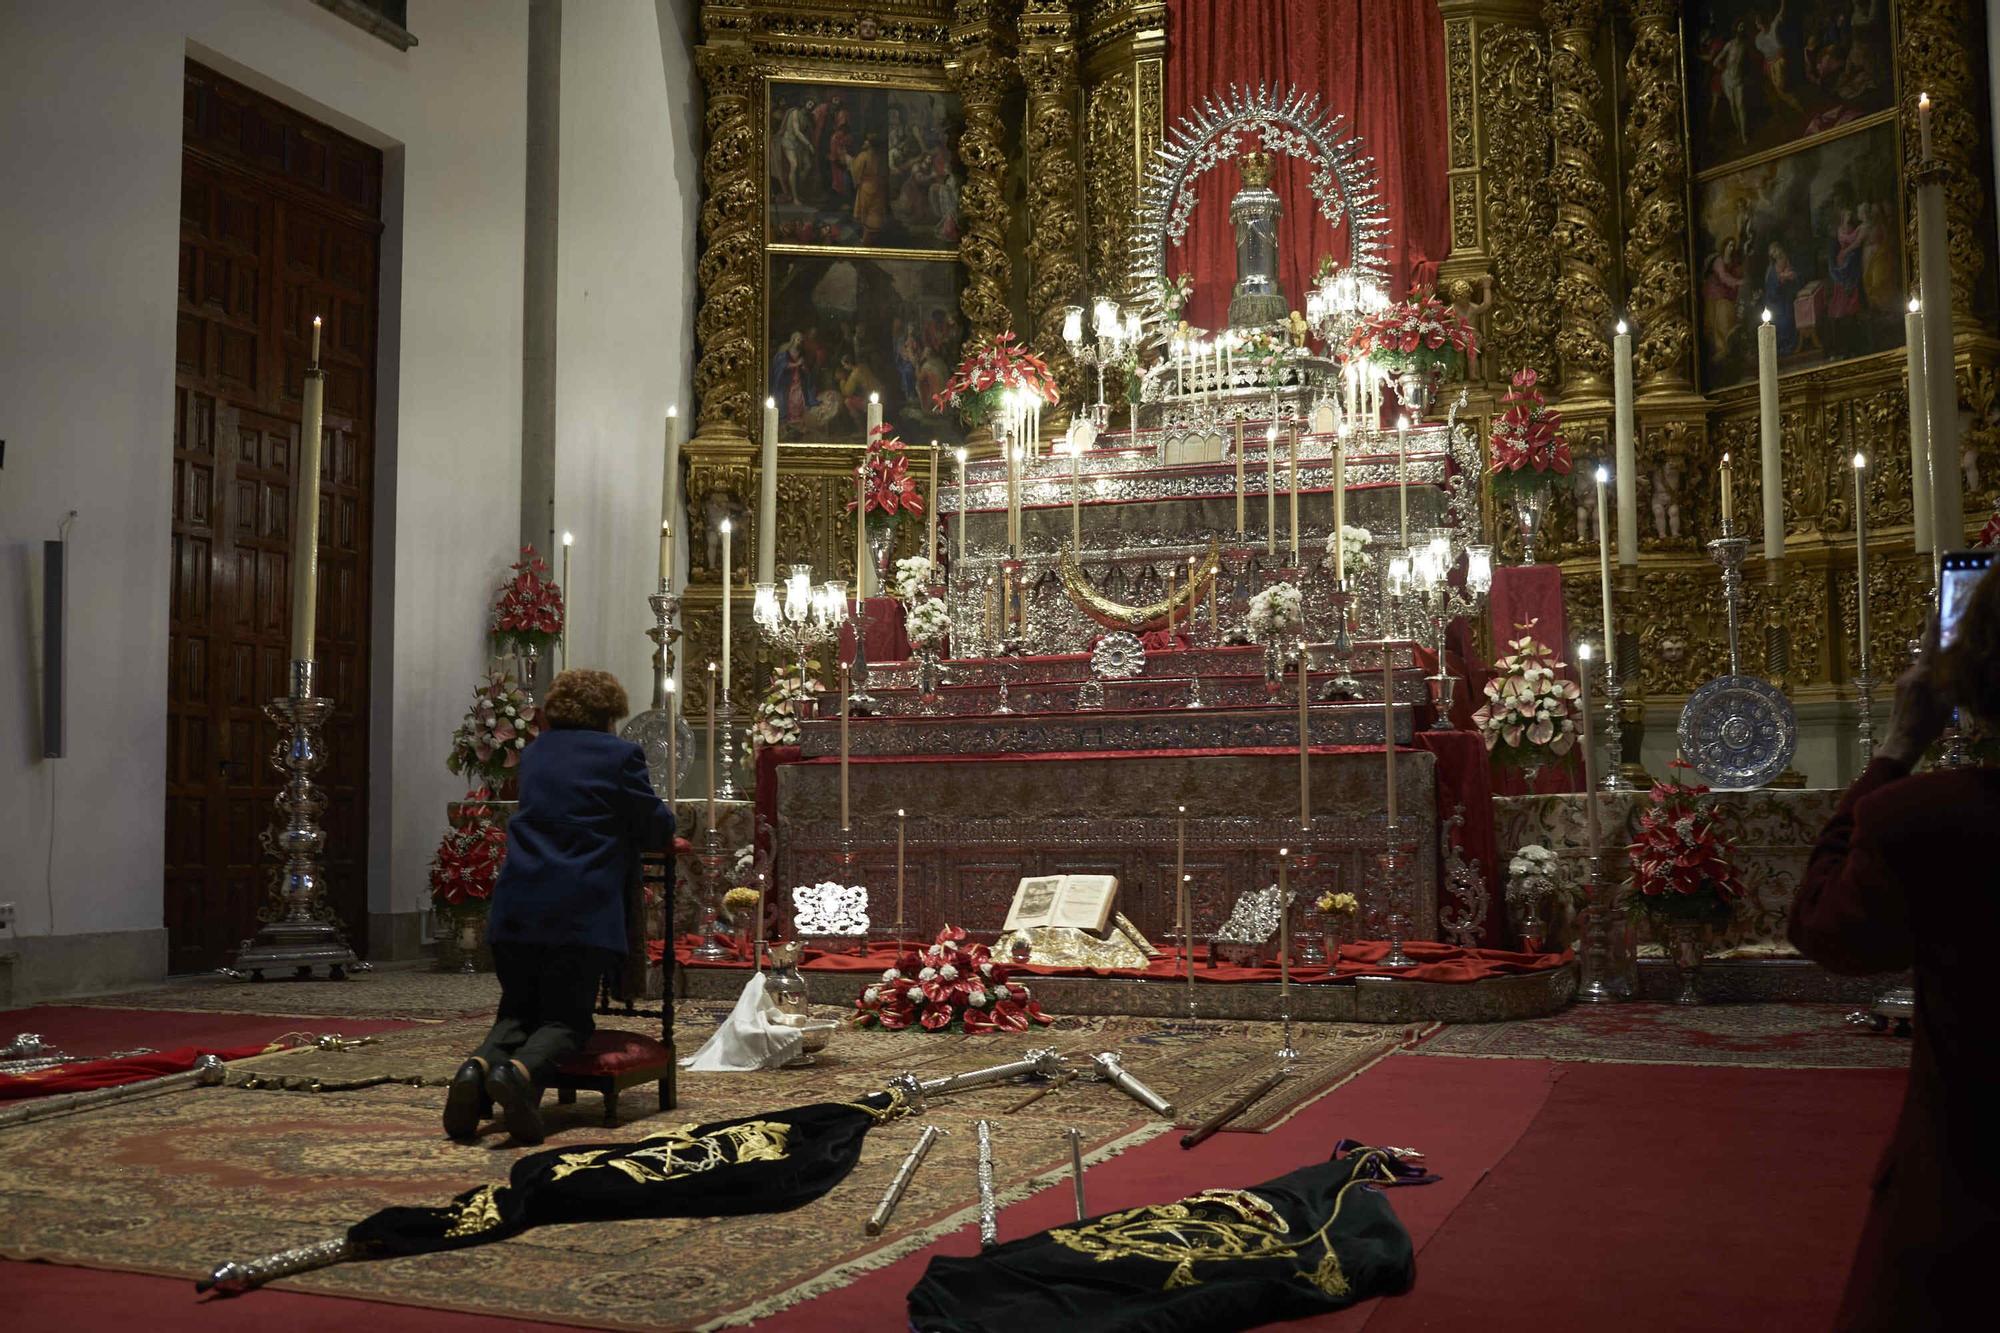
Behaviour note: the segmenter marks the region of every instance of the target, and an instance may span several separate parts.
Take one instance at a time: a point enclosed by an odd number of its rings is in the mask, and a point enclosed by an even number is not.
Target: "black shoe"
[[[498,1065],[488,1072],[485,1082],[486,1092],[498,1106],[506,1128],[517,1142],[528,1145],[539,1145],[544,1139],[545,1133],[538,1107],[541,1092],[510,1062]]]
[[[462,1142],[470,1142],[477,1138],[478,1125],[492,1114],[493,1103],[483,1087],[487,1068],[481,1060],[467,1059],[457,1070],[450,1081],[442,1118],[445,1131],[450,1138]]]

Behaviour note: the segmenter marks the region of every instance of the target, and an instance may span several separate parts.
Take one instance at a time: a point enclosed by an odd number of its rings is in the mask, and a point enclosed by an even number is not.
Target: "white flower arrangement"
[[[1553,876],[1556,860],[1554,853],[1548,848],[1539,844],[1526,844],[1516,851],[1509,863],[1509,875],[1516,878],[1532,875]]]
[[[1578,741],[1579,686],[1574,682],[1560,678],[1556,673],[1564,666],[1547,647],[1527,633],[1507,645],[1511,651],[1494,664],[1497,674],[1483,687],[1486,700],[1472,717],[1489,751],[1498,751],[1502,757],[1521,763],[1539,763],[1538,749],[1557,757],[1566,756]]]
[[[905,631],[913,645],[930,646],[940,643],[949,636],[951,629],[951,618],[945,602],[940,599],[926,596],[906,604]]]
[[[907,605],[928,597],[928,589],[936,580],[936,568],[931,560],[924,556],[915,555],[900,559],[896,563],[892,578],[892,594]]]
[[[1275,584],[1259,592],[1250,599],[1247,620],[1248,627],[1254,641],[1268,644],[1300,624],[1303,618],[1303,604],[1301,590],[1287,581]]]
[[[1369,529],[1353,524],[1344,524],[1336,537],[1329,536],[1323,568],[1332,569],[1335,564],[1335,546],[1337,541],[1341,549],[1341,561],[1347,571],[1364,571],[1374,567],[1374,558],[1366,549],[1373,543],[1373,534]]]
[[[753,764],[755,751],[769,746],[798,745],[800,738],[800,721],[805,702],[819,692],[821,687],[809,672],[818,668],[817,660],[807,663],[807,673],[802,676],[795,662],[773,671],[769,688],[757,705],[750,733],[749,747]]]
[[[848,936],[865,935],[869,928],[866,887],[861,885],[842,885],[828,880],[811,886],[798,886],[792,889],[795,934],[805,937]],[[895,982],[894,968],[884,974],[884,982]]]

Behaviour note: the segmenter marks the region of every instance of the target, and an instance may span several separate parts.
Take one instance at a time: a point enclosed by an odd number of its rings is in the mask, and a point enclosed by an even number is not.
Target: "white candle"
[[[1868,598],[1866,589],[1867,577],[1866,476],[1868,463],[1865,454],[1858,452],[1853,455],[1855,506],[1855,532],[1857,567],[1857,607],[1860,675],[1870,675],[1870,639]]]
[[[1341,538],[1344,532],[1345,482],[1345,440],[1348,428],[1344,420],[1337,429],[1333,450],[1333,505],[1335,540],[1334,546],[1335,576],[1337,582],[1344,582],[1344,544]]]
[[[1299,430],[1295,427],[1290,434],[1289,483],[1289,536],[1290,566],[1296,568],[1299,563]]]
[[[1628,325],[1621,319],[1614,337],[1614,412],[1616,487],[1618,534],[1618,560],[1621,566],[1637,564],[1639,543],[1636,486],[1638,476],[1635,439],[1632,340]]]
[[[1757,334],[1759,379],[1761,495],[1764,530],[1764,553],[1767,560],[1781,559],[1784,553],[1785,530],[1782,482],[1780,416],[1777,370],[1777,338],[1771,312],[1765,309]]]
[[[1918,185],[1916,202],[1919,287],[1924,296],[1923,326],[1929,423],[1927,456],[1929,464],[1933,539],[1938,552],[1964,546],[1963,476],[1959,443],[1960,422],[1954,365],[1953,297],[1943,180],[1935,172]]]
[[[1298,725],[1299,809],[1301,830],[1309,833],[1311,826],[1311,786],[1309,762],[1311,744],[1310,740],[1309,717],[1310,683],[1307,656],[1302,649],[1299,660],[1298,677]]]
[[[663,472],[661,528],[658,579],[664,590],[672,591],[671,583],[674,573],[674,520],[677,508],[681,451],[680,424],[676,405],[669,405],[666,415],[666,448]]]
[[[1184,947],[1187,943],[1186,884],[1187,880],[1185,870],[1186,807],[1182,804],[1178,809],[1177,822],[1175,882],[1176,886],[1176,926]]]
[[[1080,559],[1081,549],[1080,464],[1082,449],[1081,443],[1072,438],[1069,448],[1072,466],[1071,504],[1072,516],[1072,544]]]
[[[716,725],[719,701],[717,665],[712,659],[708,665],[710,676],[709,703],[706,725],[706,808],[708,829],[713,830],[717,828],[716,793],[716,770],[717,750]]]
[[[677,788],[678,756],[677,752],[678,706],[676,682],[670,673],[664,683],[666,697],[667,739],[666,779],[668,787],[666,799],[671,811]]]
[[[1926,370],[1924,321],[1920,301],[1914,298],[1909,301],[1905,317],[1907,384],[1910,420],[1909,430],[1912,486],[1914,550],[1927,555],[1934,547],[1930,477],[1928,390]]]
[[[1276,554],[1276,490],[1277,426],[1273,424],[1267,428],[1265,439],[1265,456],[1267,476],[1267,511],[1266,518],[1267,540],[1267,554]]]
[[[1726,532],[1733,532],[1734,516],[1731,457],[1726,451],[1722,456],[1720,470],[1720,498],[1722,523]]]
[[[1933,159],[1931,128],[1931,121],[1933,106],[1927,92],[1920,92],[1918,100],[1918,116],[1920,140],[1920,160],[1927,163]]]
[[[1596,770],[1593,752],[1593,733],[1590,694],[1590,663],[1592,655],[1591,645],[1586,642],[1578,644],[1577,653],[1580,664],[1578,675],[1579,682],[1580,742],[1583,758],[1586,823],[1592,874],[1596,873],[1602,846],[1602,836],[1596,789]]]
[[[1407,416],[1400,416],[1397,423],[1397,463],[1399,523],[1399,546],[1406,551],[1409,545],[1407,499],[1408,495],[1407,476],[1407,434],[1409,423]]]
[[[938,470],[940,445],[934,438],[931,442],[930,465],[930,483],[928,492],[927,559],[935,569],[938,553],[939,500]]]
[[[1243,424],[1240,418],[1235,424],[1235,526],[1240,541],[1246,531],[1245,488],[1245,453]]]
[[[1018,558],[1020,547],[1020,448],[1011,438],[1003,444],[1006,455],[1007,485],[1007,538],[1010,556]]]
[[[845,833],[850,827],[849,747],[850,691],[850,665],[843,661],[840,667],[841,706],[839,740],[839,799],[841,828]]]
[[[571,553],[574,542],[573,534],[567,530],[562,533],[561,574],[560,584],[565,606],[565,621],[564,632],[559,644],[562,667],[567,668],[567,646],[574,639],[577,620],[577,603],[572,593],[571,572]]]
[[[1289,960],[1290,952],[1290,937],[1289,924],[1291,913],[1290,893],[1288,882],[1288,848],[1280,848],[1278,854],[1278,875],[1279,957],[1281,961],[1281,999],[1288,996],[1290,976]]]
[[[1600,574],[1603,627],[1607,673],[1614,669],[1615,657],[1613,626],[1614,617],[1613,612],[1609,528],[1606,501],[1607,470],[1600,465],[1596,470],[1594,479],[1597,510],[1597,522],[1600,551]]]
[[[313,317],[309,362],[304,374],[302,412],[291,574],[291,660],[314,661],[319,523],[319,492],[323,426],[324,375],[318,364],[321,318]]]
[[[856,532],[856,569],[855,594],[857,603],[874,592],[874,577],[866,539],[866,523],[865,514],[867,477],[864,453],[864,464],[857,479]],[[866,418],[868,443],[872,445],[882,424],[882,411],[879,393],[871,392],[868,399]]]
[[[968,501],[966,470],[969,451],[962,447],[955,450],[958,473],[958,499],[956,560],[962,563],[966,554],[966,520]]]
[[[723,684],[726,691],[731,672],[731,638],[733,590],[732,539],[733,522],[724,518],[720,523],[724,575],[721,592],[721,667]]]
[[[899,925],[905,921],[905,858],[906,836],[906,810],[898,807],[897,814],[897,871],[896,880],[897,892],[896,921]]]
[[[767,397],[764,404],[759,500],[757,515],[756,580],[769,584],[775,581],[775,552],[777,541],[776,513],[778,473],[778,416],[775,398]]]

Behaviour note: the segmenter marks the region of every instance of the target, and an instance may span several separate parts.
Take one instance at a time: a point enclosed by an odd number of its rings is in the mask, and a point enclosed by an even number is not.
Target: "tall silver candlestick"
[[[994,1165],[991,1140],[992,1122],[982,1118],[975,1122],[977,1155],[976,1176],[978,1192],[978,1222],[981,1247],[991,1247],[998,1243],[997,1220],[997,1205],[995,1196]]]
[[[673,646],[682,633],[674,623],[681,601],[663,578],[658,591],[647,598],[656,622],[645,634],[656,646],[653,658],[653,689],[651,707],[634,715],[621,730],[622,737],[640,745],[646,754],[650,781],[656,793],[671,806],[679,787],[679,775],[692,761],[694,738],[692,729],[673,706],[671,684],[675,658]]]
[[[356,959],[326,900],[322,856],[326,837],[320,821],[328,800],[314,779],[328,759],[320,735],[333,710],[333,701],[315,694],[315,662],[294,659],[289,674],[289,693],[264,705],[266,716],[282,730],[270,759],[286,777],[275,803],[279,820],[259,836],[263,852],[283,861],[272,873],[271,900],[258,914],[262,923],[254,939],[245,942],[230,970],[262,981],[264,970],[290,966],[297,977],[309,977],[316,965],[326,965],[330,979],[341,979]]]
[[[1741,675],[1739,632],[1742,589],[1742,567],[1747,547],[1747,539],[1735,533],[1733,523],[1725,517],[1722,524],[1723,535],[1710,541],[1708,547],[1711,558],[1721,569],[1726,604],[1728,644],[1731,677]]]
[[[1874,745],[1873,730],[1873,690],[1876,682],[1873,674],[1870,633],[1866,501],[1867,457],[1858,451],[1853,457],[1855,493],[1855,520],[1857,576],[1858,662],[1859,668],[1855,683],[1858,697],[1857,736],[1863,767],[1872,761]]]

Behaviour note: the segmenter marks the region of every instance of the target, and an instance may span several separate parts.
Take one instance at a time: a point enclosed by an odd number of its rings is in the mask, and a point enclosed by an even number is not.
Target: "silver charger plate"
[[[678,791],[691,766],[694,746],[693,730],[684,717],[676,713],[674,717],[676,740],[675,766],[677,770],[670,778],[666,771],[668,747],[668,714],[663,710],[647,709],[633,716],[621,731],[622,737],[641,746],[646,756],[651,784],[661,799],[671,801],[673,793]]]
[[[1677,733],[1681,755],[1712,788],[1719,790],[1751,790],[1766,786],[1786,770],[1797,748],[1797,721],[1792,705],[1783,693],[1764,679],[1734,674],[1715,678],[1695,690],[1680,715]]]

